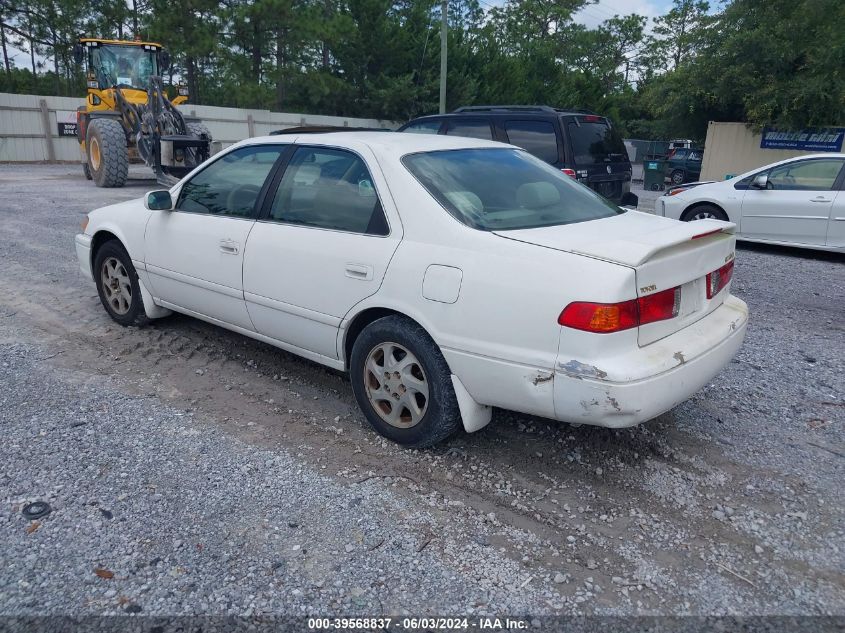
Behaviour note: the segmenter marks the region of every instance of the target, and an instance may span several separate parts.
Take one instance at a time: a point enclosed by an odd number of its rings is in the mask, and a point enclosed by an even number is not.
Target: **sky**
[[[575,21],[593,29],[604,21],[616,15],[628,15],[635,13],[649,18],[647,25],[651,26],[651,18],[666,14],[672,6],[672,0],[601,0],[597,3],[589,5],[575,15]]]

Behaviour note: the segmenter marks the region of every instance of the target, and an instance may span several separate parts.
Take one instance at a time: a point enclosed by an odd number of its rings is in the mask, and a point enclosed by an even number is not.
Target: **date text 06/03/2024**
[[[462,617],[405,617],[401,618],[381,617],[351,617],[349,618],[309,618],[307,624],[308,630],[394,630],[398,629],[415,630],[467,630],[471,629],[496,631],[517,630],[524,630],[529,628],[529,624],[526,620],[515,618],[481,617],[476,619]]]

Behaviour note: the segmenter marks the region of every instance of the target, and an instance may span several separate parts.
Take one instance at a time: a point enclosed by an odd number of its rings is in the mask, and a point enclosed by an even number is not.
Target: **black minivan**
[[[522,148],[581,182],[616,204],[636,207],[638,198],[630,192],[632,169],[623,141],[608,118],[589,111],[557,109],[546,106],[469,106],[459,108],[452,113],[420,117],[412,120],[397,130],[397,132],[453,135],[499,141],[512,144]]]

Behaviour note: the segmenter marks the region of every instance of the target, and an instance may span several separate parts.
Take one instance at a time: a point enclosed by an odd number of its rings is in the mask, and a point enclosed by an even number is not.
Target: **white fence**
[[[78,161],[80,157],[76,136],[62,136],[60,130],[69,133],[76,121],[76,109],[84,103],[83,98],[59,97],[0,93],[0,161],[21,162],[37,162]],[[271,112],[267,110],[242,109],[186,104],[179,108],[189,119],[196,118],[207,125],[215,142],[220,142],[222,148],[248,137],[265,135],[275,130],[304,125],[325,125],[395,129],[400,123],[382,120]]]

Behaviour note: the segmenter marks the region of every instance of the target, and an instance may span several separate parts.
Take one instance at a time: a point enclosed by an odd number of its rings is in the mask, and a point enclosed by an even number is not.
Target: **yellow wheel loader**
[[[160,76],[170,66],[169,54],[160,44],[153,42],[81,38],[73,49],[77,63],[86,63],[87,103],[77,110],[77,133],[85,176],[99,187],[122,187],[127,180],[129,162],[142,162],[151,167],[159,183],[169,187],[210,156],[212,138],[206,126],[198,122],[187,122],[176,106],[188,101],[187,89],[178,87],[179,94],[171,101],[164,90]]]

